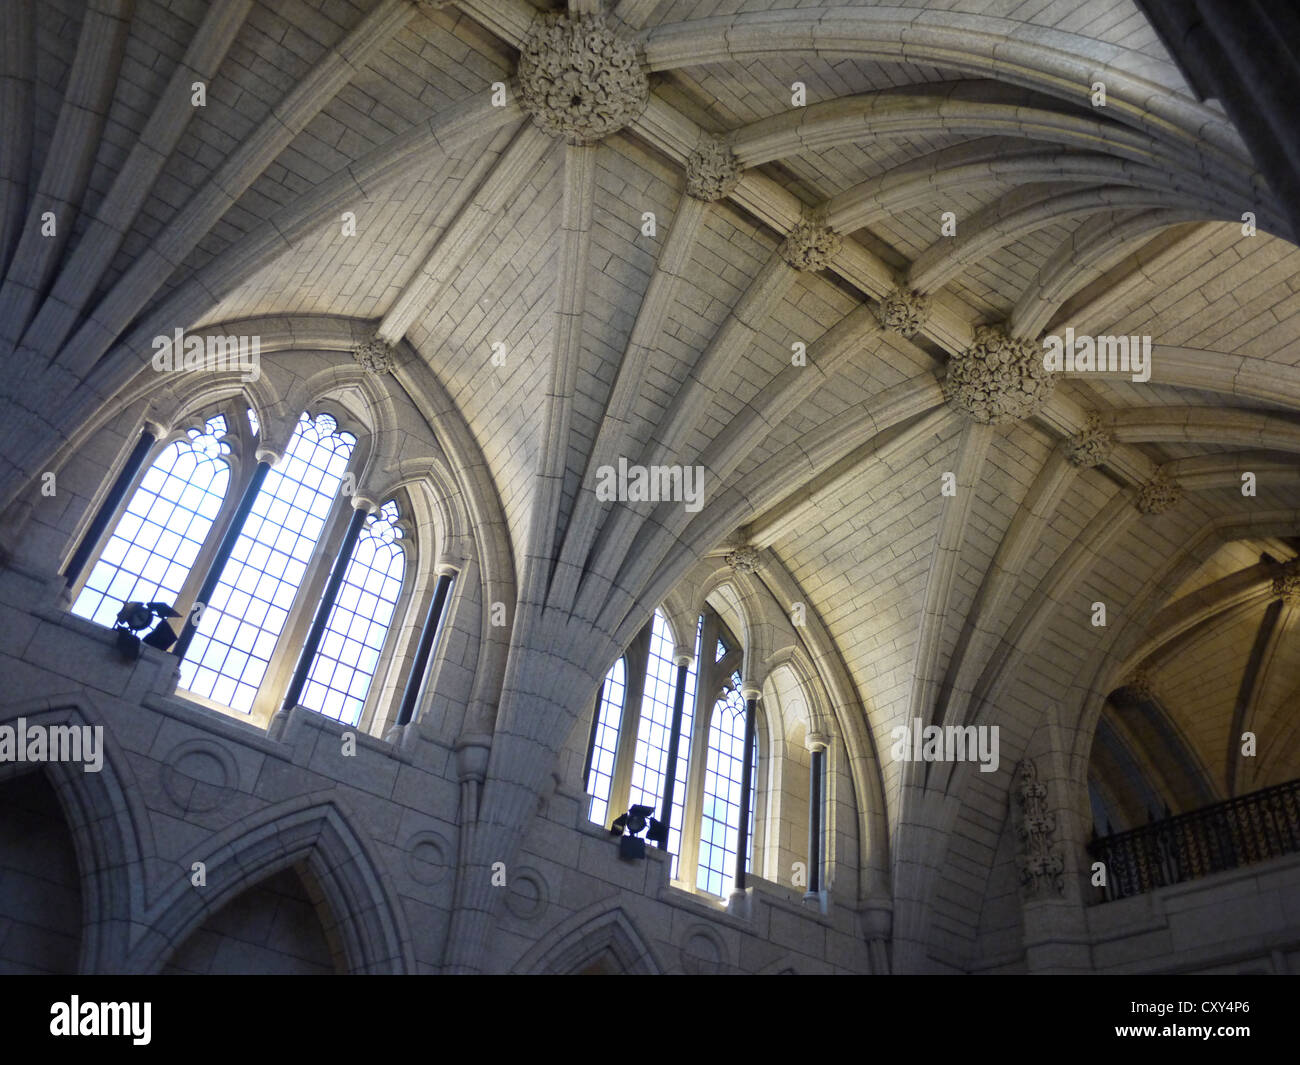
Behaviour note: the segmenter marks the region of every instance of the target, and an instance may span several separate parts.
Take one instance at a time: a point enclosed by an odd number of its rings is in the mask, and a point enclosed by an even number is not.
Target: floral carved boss
[[[648,101],[648,82],[633,44],[620,36],[599,16],[576,17],[560,14],[539,16],[522,46],[518,74],[523,106],[541,130],[574,144],[592,144],[626,126],[642,114]]]

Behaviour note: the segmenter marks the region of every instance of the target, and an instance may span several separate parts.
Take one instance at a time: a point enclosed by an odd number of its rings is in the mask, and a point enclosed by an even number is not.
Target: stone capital
[[[734,572],[751,574],[757,571],[759,564],[759,552],[757,548],[751,545],[741,545],[728,552],[725,558],[725,562]]]
[[[1129,676],[1124,683],[1116,692],[1113,697],[1114,701],[1122,705],[1131,706],[1151,700],[1154,696],[1154,679],[1150,672],[1142,667],[1137,667]]]
[[[1272,580],[1272,594],[1281,599],[1286,605],[1300,606],[1300,559],[1292,559],[1283,568],[1282,572]]]
[[[395,362],[394,346],[377,334],[352,348],[353,360],[369,374],[377,376],[392,372]]]
[[[1152,479],[1139,487],[1134,503],[1140,513],[1153,516],[1163,514],[1182,500],[1182,487],[1163,471],[1158,469]]]

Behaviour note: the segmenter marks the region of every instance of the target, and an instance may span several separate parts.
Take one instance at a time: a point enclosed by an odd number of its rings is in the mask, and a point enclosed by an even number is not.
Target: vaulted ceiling
[[[1300,257],[1278,207],[1218,105],[1198,102],[1132,0],[1041,0],[769,8],[769,1],[620,0],[602,17],[647,75],[646,95],[602,137],[554,137],[540,127],[515,71],[545,5],[512,0],[417,3],[407,0],[14,0],[4,40],[0,321],[14,413],[3,430],[7,500],[76,425],[142,368],[152,335],[257,316],[335,315],[367,320],[389,344],[407,343],[440,379],[477,438],[507,518],[524,603],[583,620],[618,644],[702,554],[749,542],[791,577],[837,644],[880,750],[906,720],[999,723],[1020,748],[1054,707],[1086,759],[1102,700],[1145,663],[1161,712],[1223,794],[1300,774],[1296,594],[1285,567],[1300,547]],[[977,386],[1002,389],[982,355],[1007,353],[1013,376],[1067,325],[1078,333],[1152,337],[1151,380],[1076,371],[1006,417],[945,390],[945,375],[975,347]],[[594,470],[617,459],[704,466],[705,509],[597,502]],[[1268,735],[1268,760],[1237,770],[1230,755],[1245,721]],[[600,4],[572,0],[580,42]],[[1140,748],[1142,724],[1124,721],[1123,699],[1106,708]],[[886,795],[896,804],[902,767],[884,764]],[[39,236],[42,212],[58,216],[57,234]],[[978,325],[1004,330],[981,349]]]

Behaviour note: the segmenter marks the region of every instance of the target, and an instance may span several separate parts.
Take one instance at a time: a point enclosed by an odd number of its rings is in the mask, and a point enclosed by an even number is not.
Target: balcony
[[[1167,818],[1137,829],[1094,839],[1087,847],[1091,860],[1105,864],[1106,882],[1097,901],[1109,902],[1248,865],[1300,852],[1300,780],[1294,780],[1183,814]]]

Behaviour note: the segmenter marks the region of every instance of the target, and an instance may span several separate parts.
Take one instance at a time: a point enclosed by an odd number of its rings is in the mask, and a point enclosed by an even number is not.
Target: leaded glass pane
[[[186,438],[167,445],[144,475],[71,609],[74,614],[107,626],[113,625],[124,601],[163,602],[173,606],[221,508],[230,479],[226,419],[216,414],[200,428],[187,429]]]
[[[181,667],[181,686],[191,692],[243,712],[249,712],[306,571],[339,493],[339,488],[357,438],[339,430],[332,418],[322,413],[313,419],[304,411],[282,461],[268,472],[209,603],[204,604],[189,652]]]

